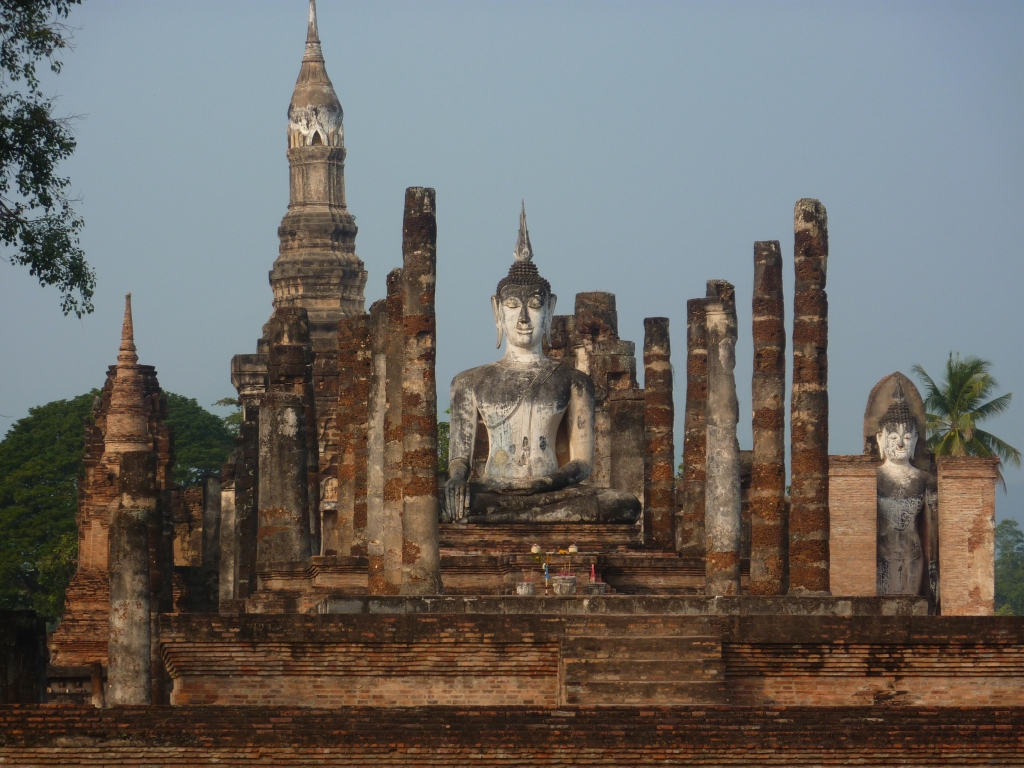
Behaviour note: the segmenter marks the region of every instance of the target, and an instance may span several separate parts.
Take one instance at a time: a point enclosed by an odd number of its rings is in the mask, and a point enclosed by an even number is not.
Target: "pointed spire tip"
[[[531,261],[533,257],[533,253],[528,231],[525,210],[525,200],[521,201],[520,227],[514,252],[514,257],[517,262],[527,262]]]

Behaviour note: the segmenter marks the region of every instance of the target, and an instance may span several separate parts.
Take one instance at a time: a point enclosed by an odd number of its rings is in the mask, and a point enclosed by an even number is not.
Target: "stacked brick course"
[[[0,760],[27,768],[54,765],[250,766],[256,764],[345,767],[386,765],[539,767],[633,765],[764,766],[982,766],[1019,764],[1024,754],[1024,711],[1018,708],[906,708],[887,710],[883,727],[876,707],[840,707],[826,712],[814,707],[671,707],[652,705],[639,710],[621,707],[424,707],[390,710],[385,716],[378,708],[308,709],[289,707],[216,708],[192,707],[98,710],[79,707],[45,711],[23,707],[0,708],[0,731],[9,735],[0,747]]]
[[[998,477],[999,459],[976,457],[938,457],[939,556],[940,564],[939,571],[942,614],[946,616],[991,615],[994,611],[994,572],[995,488]]]
[[[644,452],[644,522],[645,542],[653,548],[672,549],[675,543],[674,523],[675,503],[675,465],[673,380],[668,318],[646,318],[644,344],[644,406],[643,419],[645,438]]]
[[[825,288],[828,253],[827,215],[824,207],[818,200],[802,199],[796,203],[794,215],[795,245],[795,285],[793,339],[793,379],[791,403],[791,507],[789,523],[790,593],[828,592],[829,588],[828,383],[827,347],[828,343],[828,306]]]
[[[752,383],[753,429],[753,461],[751,471],[750,504],[751,531],[750,536],[750,590],[751,594],[778,595],[786,592],[787,542],[785,448],[785,337],[781,247],[777,241],[754,243],[754,284],[752,314],[754,354]]]
[[[687,300],[687,381],[684,426],[683,473],[677,534],[677,550],[684,555],[703,557],[705,549],[704,515],[705,509],[706,457],[707,350],[707,334],[704,298]]]

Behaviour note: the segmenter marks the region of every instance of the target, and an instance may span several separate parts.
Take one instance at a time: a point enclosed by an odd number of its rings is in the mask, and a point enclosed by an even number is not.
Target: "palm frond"
[[[998,437],[982,430],[978,430],[976,434],[977,441],[985,445],[990,454],[997,455],[1007,462],[1012,464],[1016,467],[1021,467],[1021,452]]]
[[[1012,397],[1012,393],[1008,393],[983,404],[975,409],[976,419],[983,420],[993,415],[1005,412],[1009,407]]]

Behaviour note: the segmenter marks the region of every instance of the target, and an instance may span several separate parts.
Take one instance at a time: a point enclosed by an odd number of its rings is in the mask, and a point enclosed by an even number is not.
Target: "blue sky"
[[[568,312],[576,291],[611,290],[618,295],[621,336],[641,344],[644,315],[670,316],[676,354],[678,411],[682,411],[686,299],[702,295],[706,279],[726,278],[738,286],[741,445],[749,448],[750,302],[753,241],[778,238],[786,255],[787,302],[792,292],[792,208],[798,197],[819,197],[829,210],[831,453],[858,453],[865,398],[878,378],[918,363],[937,376],[950,350],[990,358],[1002,387],[1024,399],[1021,278],[1024,271],[1024,5],[1019,3],[469,2],[319,2],[320,28],[327,66],[345,109],[348,202],[360,228],[356,247],[369,272],[367,304],[383,295],[385,274],[399,263],[403,191],[409,185],[435,186],[439,213],[438,378],[442,409],[453,374],[495,358],[488,297],[511,261],[520,199],[525,198],[537,263]],[[77,154],[65,164],[87,224],[82,243],[99,279],[94,316],[63,318],[55,291],[40,289],[25,271],[0,264],[0,431],[38,404],[98,387],[116,354],[124,293],[132,291],[139,357],[157,367],[163,387],[208,403],[232,394],[228,361],[237,352],[251,352],[272,307],[267,275],[277,252],[276,229],[287,205],[286,110],[303,51],[306,2],[89,0],[72,14],[76,48],[64,56],[64,72],[45,81],[63,114],[76,114]],[[999,514],[1024,518],[1024,476],[1010,468]],[[1024,400],[992,426],[993,431],[1024,448]]]

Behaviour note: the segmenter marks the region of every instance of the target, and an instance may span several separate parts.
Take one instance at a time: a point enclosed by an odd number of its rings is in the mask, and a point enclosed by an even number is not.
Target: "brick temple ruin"
[[[229,369],[243,411],[240,432],[229,462],[199,489],[181,490],[170,481],[174,438],[155,370],[138,362],[129,296],[120,349],[86,427],[86,473],[79,491],[79,564],[58,630],[50,636],[46,699],[57,707],[0,707],[0,764],[35,765],[267,763],[314,765],[595,765],[1012,764],[1024,750],[1024,620],[993,616],[995,459],[931,457],[919,440],[902,465],[926,486],[921,502],[879,491],[890,439],[900,444],[924,413],[919,392],[898,374],[886,376],[868,397],[863,455],[829,456],[827,214],[817,199],[796,202],[792,267],[775,240],[753,243],[753,296],[717,278],[686,304],[687,326],[675,336],[686,361],[673,367],[668,319],[645,318],[639,386],[636,344],[620,337],[613,293],[577,293],[572,313],[551,317],[543,356],[590,377],[593,401],[592,462],[580,493],[605,489],[636,497],[642,510],[636,522],[472,522],[446,509],[450,479],[438,472],[435,295],[437,259],[434,189],[406,190],[401,261],[386,275],[386,299],[363,306],[368,273],[355,248],[357,230],[345,196],[343,110],[325,69],[312,1],[307,42],[289,114],[290,201],[272,271],[273,311],[251,353],[236,354]],[[735,363],[737,300],[753,308],[753,451],[739,450]],[[909,511],[921,517],[936,509],[924,563],[880,555],[886,517],[904,535]],[[469,483],[488,474],[488,424],[478,421]],[[913,565],[916,591],[881,590],[882,574]],[[792,337],[785,335],[783,281],[795,277]],[[674,402],[684,407],[684,435],[674,436]],[[792,439],[784,439],[788,366]],[[676,475],[676,446],[685,459]]]

